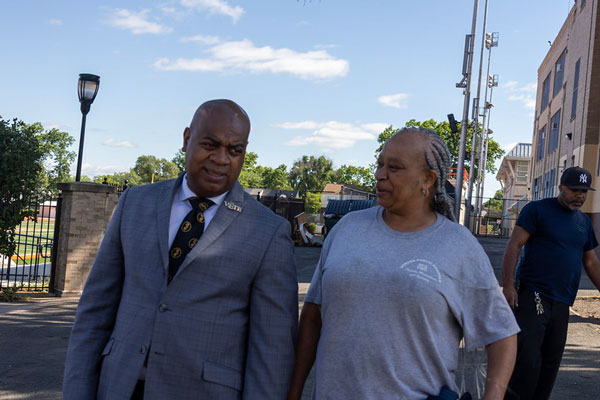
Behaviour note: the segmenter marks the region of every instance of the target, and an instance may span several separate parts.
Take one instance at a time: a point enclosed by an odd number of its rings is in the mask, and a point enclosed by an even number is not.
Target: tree
[[[107,183],[111,185],[125,186],[126,183],[128,187],[131,186],[135,186],[143,184],[141,179],[132,169],[128,172],[117,172],[110,175],[100,175],[94,177],[94,182],[99,183],[103,183],[105,178]]]
[[[0,119],[0,254],[10,257],[14,254],[15,248],[14,236],[16,227],[20,225],[24,218],[31,215],[31,211],[26,207],[31,195],[39,189],[39,179],[42,168],[43,153],[36,134],[36,130],[29,125],[15,119],[11,122]]]
[[[145,184],[176,178],[179,174],[179,167],[174,163],[163,158],[159,159],[157,157],[150,155],[142,155],[137,158],[135,166],[130,170],[133,172],[140,178],[140,184]]]
[[[452,159],[452,166],[456,168],[458,161],[460,134],[460,122],[458,125],[459,132],[455,133],[451,132],[448,121],[438,122],[432,119],[424,121],[418,121],[412,119],[405,124],[406,127],[421,127],[429,129],[435,132],[444,139],[450,151]],[[490,137],[488,147],[488,151],[486,159],[486,171],[492,173],[496,173],[495,161],[499,159],[503,156],[504,152],[498,143]],[[379,135],[378,140],[379,145],[377,153],[381,151],[386,140],[390,138],[396,131],[391,125]],[[471,151],[472,126],[468,130],[466,146],[465,167],[469,169],[470,159],[469,155]]]
[[[287,167],[285,164],[281,164],[275,168],[259,166],[257,169],[262,181],[262,187],[264,188],[271,189],[290,190],[293,188],[288,184],[289,176],[287,171]]]
[[[185,154],[180,148],[176,153],[174,157],[171,161],[175,164],[176,164],[179,169],[180,173],[185,171]]]
[[[76,153],[67,149],[74,143],[75,139],[66,132],[60,131],[55,128],[44,131],[43,126],[39,123],[35,123],[30,126],[37,132],[38,139],[41,149],[44,156],[43,161],[47,174],[48,180],[48,189],[57,194],[57,183],[69,181],[70,176],[70,164],[75,161]]]
[[[332,173],[332,183],[356,186],[366,191],[373,191],[376,183],[374,176],[370,168],[364,167],[359,167],[348,165],[343,165]]]
[[[260,175],[256,170],[258,155],[253,152],[247,152],[245,155],[243,166],[238,180],[243,187],[248,188],[258,188],[262,187],[262,179]]]
[[[321,206],[321,193],[314,193],[308,192],[306,193],[305,204],[305,211],[306,213],[315,214],[319,213]]]
[[[494,197],[483,204],[484,208],[487,209],[493,209],[501,212],[503,207],[503,191],[498,189],[495,193]]]
[[[258,155],[253,152],[246,153],[243,166],[242,171],[238,180],[243,187],[250,188],[258,188],[275,189],[288,190],[292,188],[288,183],[288,177],[287,166],[284,164],[279,165],[277,168],[265,167],[258,164]]]
[[[295,161],[290,171],[289,178],[290,185],[302,195],[310,191],[316,191],[321,192],[327,183],[331,183],[331,174],[333,170],[333,162],[329,159],[323,156],[316,158],[313,156],[308,156],[304,155],[299,159]]]

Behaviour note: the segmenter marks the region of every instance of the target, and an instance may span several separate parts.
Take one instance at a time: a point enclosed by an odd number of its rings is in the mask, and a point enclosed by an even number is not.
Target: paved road
[[[73,322],[77,301],[73,299],[37,298],[28,303],[0,303],[0,399],[7,400],[42,399],[57,400],[61,398],[62,375],[69,333]],[[581,400],[597,400],[600,396],[600,319],[582,318],[572,315],[567,346],[552,400],[574,399]],[[299,284],[299,301],[303,300],[320,252],[320,248],[296,248]],[[480,240],[498,273],[506,240],[494,238],[484,238]],[[596,292],[583,290],[579,292],[588,295]],[[305,398],[309,399],[307,386]],[[306,386],[312,385],[310,380]],[[584,279],[582,285],[587,285]]]

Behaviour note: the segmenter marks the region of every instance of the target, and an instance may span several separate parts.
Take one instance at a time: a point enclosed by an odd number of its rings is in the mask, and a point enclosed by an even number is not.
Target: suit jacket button
[[[167,311],[167,306],[165,304],[161,304],[159,307],[159,312],[163,313],[163,312]]]
[[[147,350],[147,348],[144,344],[140,349],[140,353],[143,354],[145,354]]]

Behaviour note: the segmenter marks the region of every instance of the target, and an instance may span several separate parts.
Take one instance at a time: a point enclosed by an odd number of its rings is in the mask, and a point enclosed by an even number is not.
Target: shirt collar
[[[179,191],[177,201],[186,201],[188,198],[197,196],[189,187],[187,183],[187,174],[186,172],[183,178],[181,187]],[[226,192],[214,197],[208,197],[208,199],[212,201],[218,208],[222,203],[226,195],[227,195],[228,191]]]

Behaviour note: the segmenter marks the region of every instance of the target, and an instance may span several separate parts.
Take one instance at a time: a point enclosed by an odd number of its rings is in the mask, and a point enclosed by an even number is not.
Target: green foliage
[[[150,155],[142,155],[137,158],[135,166],[130,170],[140,178],[139,180],[140,184],[146,184],[170,179],[177,178],[180,172],[178,166],[173,162],[163,158],[159,159],[157,157]]]
[[[110,175],[103,175],[95,176],[93,181],[96,183],[103,183],[105,178],[108,184],[113,185],[123,186],[127,183],[127,186],[135,186],[143,184],[141,178],[132,170],[129,172],[117,172]]]
[[[23,300],[28,301],[30,296],[21,296],[17,294],[20,289],[15,283],[12,287],[8,286],[9,287],[2,287],[0,290],[0,302],[14,302]]]
[[[38,185],[42,168],[43,153],[34,129],[29,125],[15,119],[11,121],[6,121],[0,118],[0,254],[9,257],[13,255],[15,250],[14,238],[15,230],[25,217],[31,216],[31,211],[26,210],[27,203],[31,195],[40,190]]]
[[[321,192],[327,183],[331,183],[331,177],[333,169],[333,161],[323,156],[317,157],[304,155],[299,159],[294,162],[289,174],[289,182],[293,189],[303,195],[310,191],[316,191]]]
[[[39,123],[35,123],[29,126],[36,131],[42,152],[44,156],[43,161],[47,174],[47,179],[48,189],[56,194],[57,190],[56,184],[60,182],[67,182],[70,178],[70,164],[74,162],[76,157],[76,153],[67,149],[74,143],[75,139],[66,132],[60,131],[55,128],[48,130],[44,130],[43,126]]]
[[[442,137],[446,143],[451,154],[453,167],[457,166],[458,160],[460,137],[460,123],[458,123],[459,132],[453,134],[450,129],[449,122],[438,122],[432,119],[424,121],[418,121],[412,119],[405,124],[406,127],[422,127],[432,130]],[[486,171],[490,173],[496,173],[495,161],[502,157],[504,153],[499,144],[489,136],[488,150],[486,164]],[[381,151],[386,140],[390,138],[396,131],[391,125],[378,136],[379,147],[376,151],[377,155]],[[470,161],[470,154],[472,146],[472,127],[468,127],[467,132],[465,163],[465,167],[469,169]]]
[[[275,168],[258,166],[257,169],[261,177],[262,181],[262,185],[261,187],[269,189],[291,190],[292,188],[288,182],[288,176],[287,167],[284,163]]]
[[[503,191],[498,189],[495,193],[494,197],[483,204],[484,208],[487,209],[493,209],[502,212],[503,204],[502,205],[503,201],[502,202],[503,196]]]
[[[314,222],[310,222],[310,223],[305,224],[306,229],[309,233],[314,234],[314,233],[316,229],[316,224]]]
[[[185,171],[185,153],[180,149],[179,149],[171,161],[172,162],[179,168],[180,173]]]
[[[312,214],[316,214],[320,212],[321,204],[321,194],[319,193],[314,193],[308,192],[306,193],[305,204],[305,212],[308,213]]]
[[[361,188],[366,191],[374,191],[376,183],[374,176],[370,168],[364,167],[359,167],[348,165],[343,165],[332,173],[332,183],[350,185]]]
[[[261,188],[287,190],[292,189],[288,182],[287,166],[284,164],[279,165],[277,168],[265,167],[258,164],[258,155],[253,152],[246,153],[243,166],[242,171],[238,180],[243,187],[250,188]]]

